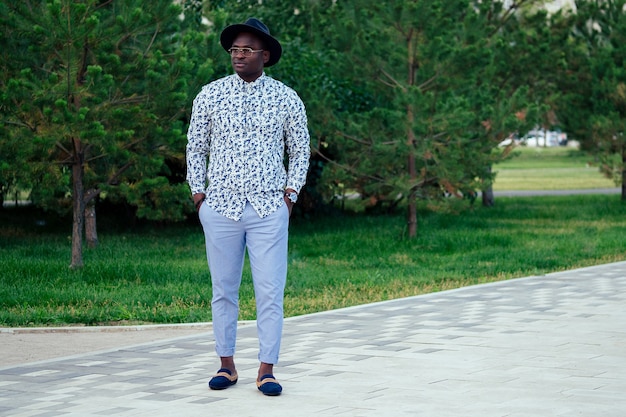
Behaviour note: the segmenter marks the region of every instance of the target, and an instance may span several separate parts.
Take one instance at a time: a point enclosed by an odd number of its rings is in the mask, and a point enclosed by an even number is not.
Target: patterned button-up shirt
[[[233,220],[240,220],[247,200],[261,218],[267,216],[284,204],[284,189],[290,188],[299,192],[306,180],[310,154],[310,141],[304,105],[294,90],[264,74],[252,83],[246,82],[234,73],[204,86],[194,101],[188,133],[188,143],[186,148],[187,166],[187,180],[192,194],[205,193],[207,204],[217,212]],[[288,155],[288,171],[285,167],[285,149]]]

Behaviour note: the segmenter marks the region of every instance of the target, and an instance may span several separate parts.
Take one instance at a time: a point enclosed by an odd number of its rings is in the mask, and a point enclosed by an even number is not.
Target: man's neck
[[[239,77],[240,78],[247,83],[253,83],[264,76],[264,72],[262,72],[262,73],[256,76],[249,76],[245,77],[238,74],[237,74]]]

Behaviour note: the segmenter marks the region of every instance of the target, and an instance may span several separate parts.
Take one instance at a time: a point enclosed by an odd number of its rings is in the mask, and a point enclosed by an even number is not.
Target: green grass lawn
[[[625,260],[626,208],[619,195],[586,195],[579,196],[499,198],[491,209],[478,205],[460,214],[424,212],[419,214],[418,238],[406,238],[406,222],[403,214],[388,216],[346,215],[306,219],[297,217],[292,220],[290,235],[289,274],[285,297],[285,316],[291,316],[448,289],[469,285]],[[113,217],[101,213],[99,219],[100,247],[84,250],[85,268],[78,270],[69,270],[71,220],[43,214],[29,207],[15,207],[0,210],[0,326],[80,325],[194,322],[211,321],[211,284],[205,257],[203,234],[197,222],[166,227],[150,224],[123,230]],[[601,176],[585,154],[568,148],[521,148],[517,157],[496,166],[495,190],[524,190],[610,188],[616,185]],[[246,262],[241,290],[241,319],[254,319],[255,307],[249,266]]]
[[[626,259],[624,240],[626,233],[626,207],[616,195],[502,198],[491,208],[477,207],[460,215],[422,212],[419,216],[419,237],[407,240],[404,215],[382,216],[349,215],[314,219],[293,218],[291,227],[288,283],[285,298],[286,315],[291,316],[448,289],[468,285],[540,274]],[[211,286],[205,258],[203,235],[198,224],[163,227],[145,225],[126,232],[102,227],[99,248],[84,250],[85,267],[80,270],[69,270],[70,252],[69,223],[49,221],[46,226],[35,226],[36,213],[21,214],[10,210],[0,212],[0,249],[2,253],[0,269],[0,326],[77,325],[195,322],[211,320]],[[241,319],[254,319],[254,300],[249,267],[246,263],[241,291]]]
[[[494,183],[494,191],[527,190],[539,190],[613,188],[617,185],[611,180],[606,178],[599,172],[598,167],[593,158],[578,150],[564,147],[537,148],[519,147],[516,151],[516,156],[494,167],[494,171],[498,174]]]

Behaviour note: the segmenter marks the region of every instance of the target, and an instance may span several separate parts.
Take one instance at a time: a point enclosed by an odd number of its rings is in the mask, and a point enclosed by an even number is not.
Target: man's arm
[[[198,211],[202,201],[206,198],[205,194],[206,178],[206,168],[207,158],[209,151],[209,140],[210,124],[208,116],[208,106],[205,92],[203,89],[194,100],[187,137],[188,141],[186,149],[187,174],[186,178],[192,194],[195,207]]]
[[[307,118],[304,105],[300,98],[294,93],[295,97],[289,112],[290,115],[285,130],[285,142],[288,155],[288,166],[286,190],[291,190],[299,193],[305,183],[309,165],[310,153],[310,137],[308,129]]]

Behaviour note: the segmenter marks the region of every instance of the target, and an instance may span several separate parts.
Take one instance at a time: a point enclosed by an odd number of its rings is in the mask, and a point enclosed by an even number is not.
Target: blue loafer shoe
[[[215,390],[222,390],[227,388],[237,383],[238,377],[237,373],[224,368],[218,370],[217,374],[209,381],[208,385],[210,389]]]
[[[261,377],[257,382],[257,386],[259,391],[261,391],[264,395],[271,396],[276,396],[280,395],[282,391],[282,387],[274,377],[272,374],[266,374]]]

